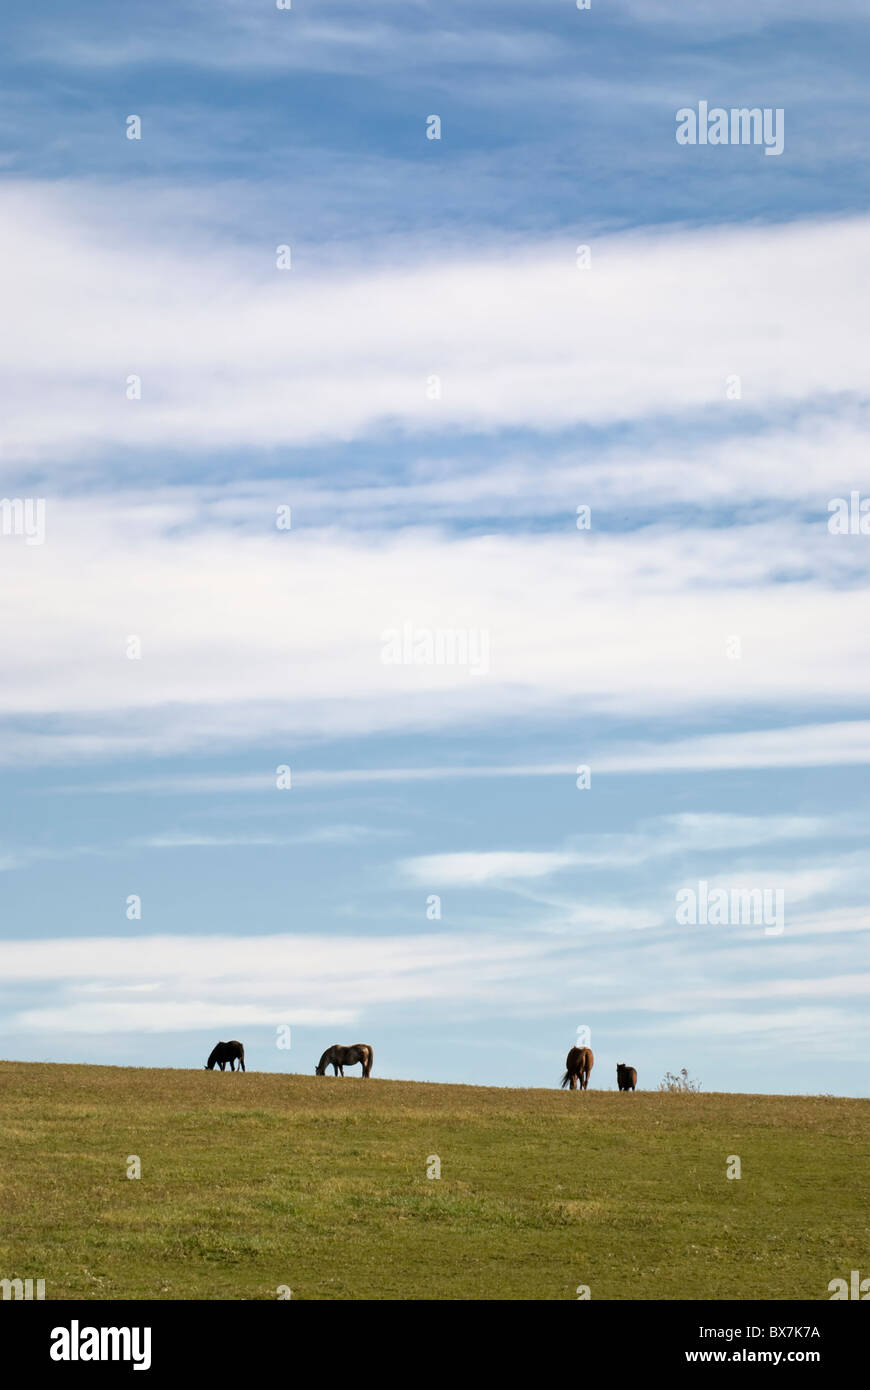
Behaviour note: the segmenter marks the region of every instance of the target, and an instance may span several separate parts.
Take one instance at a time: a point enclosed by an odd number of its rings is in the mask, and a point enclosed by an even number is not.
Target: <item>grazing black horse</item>
[[[244,1056],[244,1046],[239,1042],[234,1040],[227,1042],[220,1041],[213,1049],[205,1065],[206,1069],[212,1070],[217,1063],[223,1073],[225,1066],[228,1061],[232,1072],[235,1070],[235,1062],[238,1058],[240,1068],[244,1073],[245,1069]]]

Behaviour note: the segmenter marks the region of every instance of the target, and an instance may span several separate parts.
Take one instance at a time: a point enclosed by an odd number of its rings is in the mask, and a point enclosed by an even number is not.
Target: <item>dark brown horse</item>
[[[566,1071],[561,1082],[562,1088],[568,1087],[573,1090],[579,1088],[585,1091],[588,1087],[588,1080],[594,1061],[593,1051],[587,1047],[572,1047],[566,1059]]]
[[[220,1041],[212,1051],[205,1066],[206,1069],[213,1070],[216,1064],[224,1072],[226,1063],[230,1063],[231,1072],[235,1070],[235,1062],[238,1058],[240,1068],[244,1073],[245,1069],[244,1056],[244,1046],[239,1042],[234,1040],[227,1042]]]
[[[360,1063],[362,1067],[362,1074],[364,1078],[370,1076],[373,1062],[373,1048],[367,1044],[357,1044],[350,1046],[334,1045],[325,1051],[315,1069],[315,1075],[325,1075],[326,1067],[331,1064],[334,1068],[334,1074],[344,1076],[344,1067]]]
[[[637,1081],[637,1070],[622,1063],[617,1063],[617,1075],[618,1087],[620,1091],[635,1090]]]

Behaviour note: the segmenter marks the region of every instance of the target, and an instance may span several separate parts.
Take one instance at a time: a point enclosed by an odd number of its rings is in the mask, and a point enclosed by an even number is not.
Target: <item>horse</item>
[[[219,1041],[212,1051],[204,1068],[212,1071],[217,1063],[223,1073],[225,1066],[229,1061],[231,1071],[235,1071],[235,1060],[238,1059],[241,1071],[245,1072],[244,1053],[244,1047],[240,1042],[234,1040],[227,1042]]]
[[[587,1047],[573,1047],[569,1052],[566,1059],[566,1070],[561,1082],[561,1088],[577,1089],[579,1083],[580,1090],[586,1090],[588,1086],[588,1080],[594,1061],[594,1055],[591,1049]]]
[[[637,1081],[637,1070],[622,1063],[617,1063],[617,1073],[618,1089],[621,1091],[635,1090]]]
[[[344,1067],[360,1063],[362,1067],[362,1077],[366,1078],[370,1076],[373,1062],[373,1048],[367,1044],[358,1044],[350,1046],[334,1045],[325,1051],[315,1069],[315,1075],[325,1075],[327,1065],[333,1065],[336,1077],[340,1073],[344,1077]]]

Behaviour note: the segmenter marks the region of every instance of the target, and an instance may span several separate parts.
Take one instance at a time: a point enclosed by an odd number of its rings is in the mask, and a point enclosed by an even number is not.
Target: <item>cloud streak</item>
[[[275,269],[275,246],[136,245],[136,227],[94,225],[83,208],[85,195],[24,185],[9,187],[0,228],[0,287],[21,332],[0,347],[0,367],[16,373],[16,389],[4,417],[4,456],[26,462],[79,458],[109,449],[250,449],[367,437],[380,431],[559,429],[730,408],[725,379],[737,373],[755,410],[771,410],[816,398],[867,394],[861,360],[870,256],[866,218],[710,231],[651,231],[597,239],[592,270],[577,269],[573,243],[559,242],[358,274],[334,265],[321,275],[308,270],[304,245],[297,247],[298,266],[286,273]],[[64,324],[87,320],[89,332],[71,351]],[[141,379],[141,399],[126,398],[130,376]],[[442,383],[440,400],[427,395],[433,375]],[[59,244],[55,228],[62,218],[67,231]]]

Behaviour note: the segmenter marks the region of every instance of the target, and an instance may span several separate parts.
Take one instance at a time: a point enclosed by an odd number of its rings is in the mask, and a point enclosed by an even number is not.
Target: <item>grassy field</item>
[[[581,1284],[597,1299],[828,1298],[828,1281],[855,1268],[870,1276],[866,1194],[870,1101],[832,1098],[517,1090],[313,1076],[49,1065],[0,1062],[0,1277],[45,1278],[46,1298],[275,1299],[282,1284],[298,1299],[574,1299]],[[727,1156],[740,1156],[742,1178],[726,1179]],[[441,1179],[426,1178],[431,1155],[441,1159]],[[141,1159],[141,1179],[126,1177],[131,1155]]]

